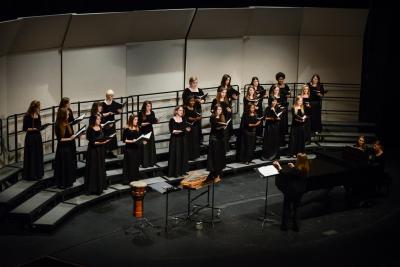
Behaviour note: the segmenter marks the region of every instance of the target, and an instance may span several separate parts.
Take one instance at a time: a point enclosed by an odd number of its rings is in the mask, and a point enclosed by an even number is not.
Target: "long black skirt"
[[[314,101],[312,102],[311,117],[311,131],[314,132],[321,132],[322,130],[322,121],[321,116],[322,116],[321,112],[322,106],[320,101]]]
[[[77,169],[76,160],[76,150],[75,141],[68,142],[58,143],[56,151],[54,170],[55,184],[60,188],[64,188],[71,187],[76,180],[76,167]]]
[[[223,137],[219,139],[214,136],[210,136],[208,153],[207,162],[207,170],[211,172],[218,173],[222,171],[226,166],[225,149],[225,145]]]
[[[42,178],[44,174],[43,153],[43,149],[42,140],[40,132],[27,132],[26,137],[25,135],[24,150],[23,175],[23,179],[28,180],[38,180]]]
[[[88,147],[86,161],[86,165],[85,182],[88,194],[101,194],[103,190],[107,188],[106,174],[105,161],[105,157],[104,146],[100,145],[96,146],[89,145]]]
[[[263,138],[262,156],[263,158],[268,160],[272,160],[278,157],[279,155],[279,146],[280,142],[279,138],[279,123],[274,123],[266,125]]]
[[[105,144],[105,150],[108,152],[114,150],[118,148],[118,143],[117,138],[115,135],[109,142]],[[105,127],[104,130],[104,135],[107,136],[112,135],[110,134],[116,133],[116,129],[114,124],[112,127]]]
[[[169,145],[169,149],[168,172],[168,177],[178,177],[184,175],[188,170],[188,151],[189,147],[187,145],[186,136],[182,135],[171,135]]]
[[[305,141],[310,143],[312,134],[311,129],[311,118],[309,117],[307,117],[304,124],[305,132]]]
[[[148,140],[146,145],[142,145],[140,146],[141,152],[140,151],[141,157],[141,163],[143,168],[146,168],[151,167],[155,165],[157,161],[156,154],[156,148],[155,144],[154,131],[151,135],[150,139]]]
[[[256,133],[257,132],[253,131],[242,130],[239,144],[239,161],[244,162],[249,162],[253,160],[254,158],[254,154],[256,142]]]
[[[146,145],[136,145],[136,147],[132,147],[126,146],[124,151],[123,170],[123,182],[127,184],[128,183],[135,180],[139,180],[140,178],[139,168],[141,156],[141,147],[144,146],[148,146],[148,142]]]
[[[289,142],[289,156],[297,155],[297,153],[304,153],[305,151],[305,132],[304,125],[292,125],[291,130]]]
[[[225,152],[231,151],[230,150],[230,142],[229,144],[230,138],[229,127],[227,127],[224,131],[224,136],[223,141],[224,139]]]
[[[189,159],[192,160],[200,157],[200,144],[199,125],[193,124],[191,131],[186,135],[188,147],[190,148],[189,151]]]

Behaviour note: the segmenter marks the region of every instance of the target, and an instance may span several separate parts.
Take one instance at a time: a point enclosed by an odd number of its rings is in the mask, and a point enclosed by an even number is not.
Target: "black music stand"
[[[272,165],[267,165],[269,166],[265,166],[258,168],[255,169],[257,173],[262,177],[260,178],[265,178],[266,182],[265,192],[264,215],[258,218],[262,223],[261,227],[264,228],[265,223],[272,224],[277,224],[279,223],[275,220],[267,218],[268,213],[267,208],[268,198],[269,178],[274,177],[279,173],[276,168]],[[271,215],[275,215],[272,213],[268,214]]]

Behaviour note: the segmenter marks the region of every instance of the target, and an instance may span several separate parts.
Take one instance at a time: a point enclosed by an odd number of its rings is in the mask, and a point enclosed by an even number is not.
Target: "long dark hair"
[[[224,87],[225,87],[225,83],[227,79],[228,80],[229,78],[229,83],[227,87],[229,88],[231,85],[231,76],[227,74],[224,74],[221,80],[221,86]]]
[[[221,105],[220,104],[216,104],[214,108],[213,112],[211,116],[215,118],[216,118],[217,114],[217,110],[220,106],[222,110],[223,110]],[[218,120],[220,122],[225,122],[225,117],[222,111],[221,114]]]
[[[28,107],[27,113],[31,115],[32,117],[34,114],[37,110],[38,109],[40,108],[40,101],[36,100],[33,100],[30,104],[29,109]]]
[[[56,121],[56,127],[58,127],[60,131],[60,136],[62,139],[65,135],[65,131],[67,128],[68,133],[72,133],[72,130],[69,124],[68,123],[68,109],[64,107],[58,109]]]
[[[321,85],[321,82],[320,75],[316,73],[314,74],[313,74],[310,80],[310,85],[312,85],[312,81],[314,78],[315,76],[318,80],[317,87],[318,89]]]
[[[142,105],[141,112],[142,120],[145,120],[146,118],[146,108],[149,103],[151,106],[151,111],[152,109],[152,102],[150,101],[146,101],[148,100],[144,101]]]
[[[97,115],[98,111],[98,108],[101,104],[101,102],[95,102],[92,104],[91,113],[92,117],[93,115]]]
[[[138,117],[136,114],[131,114],[128,119],[127,123],[127,127],[130,128],[135,128],[136,132],[137,131],[139,130],[139,126],[138,123],[135,127],[133,123],[134,121],[134,119]]]
[[[92,114],[89,120],[89,127],[92,128],[94,127],[98,116],[99,118],[100,116],[96,114],[93,115]],[[100,127],[101,129],[101,124]]]
[[[67,97],[63,97],[60,102],[59,104],[59,108],[66,108],[66,106],[69,102],[70,104],[70,99]]]
[[[259,83],[259,81],[258,77],[254,76],[253,78],[252,76],[251,85],[254,86],[254,84],[253,84],[256,79]],[[255,88],[256,90],[258,89],[256,88]],[[259,85],[258,84],[258,86],[259,86]]]

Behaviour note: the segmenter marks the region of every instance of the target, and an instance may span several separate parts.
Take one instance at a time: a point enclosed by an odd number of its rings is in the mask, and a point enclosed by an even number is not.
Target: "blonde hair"
[[[293,105],[293,109],[295,112],[295,106],[297,102],[301,99],[302,101],[303,97],[299,95],[297,97],[296,95],[295,101]],[[301,110],[304,114],[304,106],[303,103],[300,107]]]
[[[298,153],[297,156],[297,160],[295,166],[295,168],[299,170],[302,174],[302,175],[307,176],[310,171],[310,164],[306,154],[304,153]]]
[[[305,94],[304,93],[305,88],[309,89],[308,90],[308,96],[310,96],[310,89],[308,85],[306,84],[305,83],[302,87],[301,92],[301,96]]]
[[[114,91],[112,89],[108,89],[106,92],[106,95],[114,95]]]

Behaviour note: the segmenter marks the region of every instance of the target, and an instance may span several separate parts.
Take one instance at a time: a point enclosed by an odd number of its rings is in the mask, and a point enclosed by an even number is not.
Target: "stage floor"
[[[167,235],[161,230],[146,228],[146,236],[126,235],[123,230],[135,220],[131,217],[132,199],[127,195],[89,208],[74,216],[54,232],[48,234],[25,231],[5,223],[0,228],[0,266],[17,266],[47,256],[84,266],[159,266],[197,266],[207,264],[229,265],[242,263],[248,266],[255,264],[274,266],[300,265],[315,266],[400,266],[397,243],[400,237],[399,223],[400,215],[400,187],[398,179],[400,170],[395,158],[388,155],[388,170],[394,179],[390,197],[378,197],[374,199],[375,204],[368,208],[347,208],[345,204],[344,189],[337,186],[329,195],[329,205],[326,204],[323,190],[308,192],[303,199],[304,205],[301,212],[302,222],[300,233],[280,231],[279,224],[266,226],[263,230],[257,218],[264,214],[265,180],[261,179],[254,171],[223,177],[221,183],[216,186],[216,206],[222,207],[221,222],[214,225],[203,224],[203,230],[197,230],[194,222],[169,221],[172,226]],[[157,225],[164,226],[165,196],[155,192],[148,192],[145,197],[145,216]],[[186,212],[187,195],[185,190],[169,194],[170,215],[182,214]],[[276,214],[274,218],[280,221],[282,195],[271,178],[268,199],[268,209]],[[204,216],[210,214],[205,211]]]

